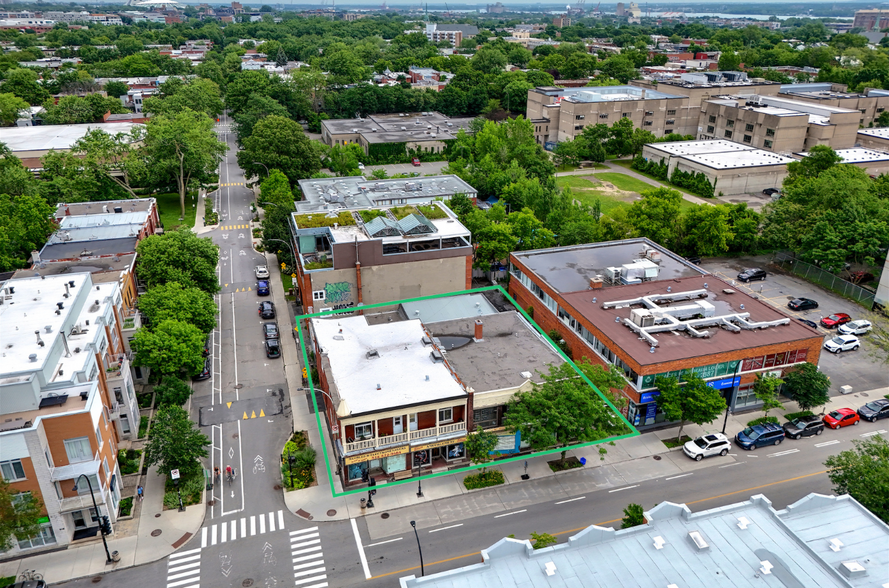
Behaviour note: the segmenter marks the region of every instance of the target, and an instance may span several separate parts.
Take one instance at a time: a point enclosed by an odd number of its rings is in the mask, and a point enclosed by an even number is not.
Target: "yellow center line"
[[[745,493],[760,489],[827,473],[828,469],[787,479],[718,495],[684,503],[687,505],[695,504],[729,496],[741,493]],[[480,551],[476,551],[469,553],[433,562],[426,565],[432,566],[470,557],[480,555]],[[421,569],[419,565],[413,567],[374,576],[368,579],[377,579],[393,575],[405,573]],[[555,536],[578,532],[587,528],[587,526],[553,533],[551,534]],[[602,526],[620,521],[623,519],[615,519],[597,523],[593,525]]]

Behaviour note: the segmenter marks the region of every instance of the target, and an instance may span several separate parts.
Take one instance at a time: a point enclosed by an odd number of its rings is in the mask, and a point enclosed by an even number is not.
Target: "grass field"
[[[634,199],[628,196],[622,197],[602,188],[599,184],[579,176],[564,176],[556,178],[557,187],[570,189],[575,199],[584,204],[592,206],[597,198],[599,200],[601,212],[605,214],[616,208],[629,206]],[[590,177],[612,184],[619,190],[637,193],[655,188],[656,187],[631,176],[616,172],[590,174]],[[683,199],[680,204],[683,209],[692,208],[694,204]]]
[[[699,198],[701,197],[673,184],[668,181],[660,180],[649,174],[634,169],[633,172],[651,179],[655,181],[660,182],[682,193]],[[632,161],[615,161],[614,163],[628,169],[632,169],[631,167]],[[686,204],[682,205],[686,207]]]
[[[613,184],[617,189],[640,193],[643,191],[652,189],[656,187],[650,184],[627,175],[621,173],[611,172],[594,174],[596,178]]]
[[[186,226],[192,229],[195,225],[196,209],[192,204],[196,204],[196,199],[190,196],[186,196],[186,215],[183,221],[179,220],[181,211],[179,197],[178,193],[166,193],[153,195],[157,201],[159,215],[165,231],[174,230],[180,226]]]

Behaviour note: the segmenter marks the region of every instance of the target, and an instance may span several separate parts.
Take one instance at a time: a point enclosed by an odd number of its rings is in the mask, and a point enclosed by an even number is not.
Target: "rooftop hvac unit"
[[[604,275],[607,280],[611,283],[617,283],[620,279],[621,271],[621,267],[607,267],[604,271]]]
[[[654,249],[646,250],[644,255],[646,259],[650,260],[654,263],[659,264],[661,260],[661,254],[658,250]]]
[[[386,184],[377,182],[374,186],[374,191],[388,191],[388,187]]]
[[[406,131],[406,127],[402,126],[401,129],[401,131]]]
[[[654,317],[649,309],[633,309],[630,316],[631,322],[641,327],[648,327],[653,326],[655,321]]]
[[[417,191],[421,189],[421,188],[417,183],[413,182],[407,182],[404,186],[404,190],[407,191]]]

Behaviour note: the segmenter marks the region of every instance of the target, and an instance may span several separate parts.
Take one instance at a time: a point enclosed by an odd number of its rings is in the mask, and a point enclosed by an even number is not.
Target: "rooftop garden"
[[[359,213],[365,223],[369,223],[376,218],[386,216],[385,210],[360,210]]]
[[[297,215],[294,217],[298,228],[302,229],[309,228],[331,227],[335,224],[340,226],[355,225],[356,223],[350,211],[343,211],[334,216],[330,216],[326,213],[318,213]]]
[[[449,218],[447,214],[441,207],[433,205],[417,205],[416,207],[427,219],[432,220],[442,219]]]

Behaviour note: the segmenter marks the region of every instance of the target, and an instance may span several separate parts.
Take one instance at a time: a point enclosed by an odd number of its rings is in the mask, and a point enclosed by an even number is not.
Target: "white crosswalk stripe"
[[[172,554],[168,559],[168,566],[166,584],[167,588],[200,588],[200,571],[201,548],[197,548],[186,551]]]
[[[262,534],[284,530],[284,519],[283,510],[271,511],[266,514],[243,517],[229,521],[218,523],[202,528],[201,537],[201,547],[204,548],[221,543],[231,542],[248,537],[248,518],[249,520],[249,536],[255,536],[257,532],[257,519],[259,520],[258,533]]]
[[[328,584],[321,543],[320,534],[317,527],[290,532],[291,552],[296,588],[327,588]]]

